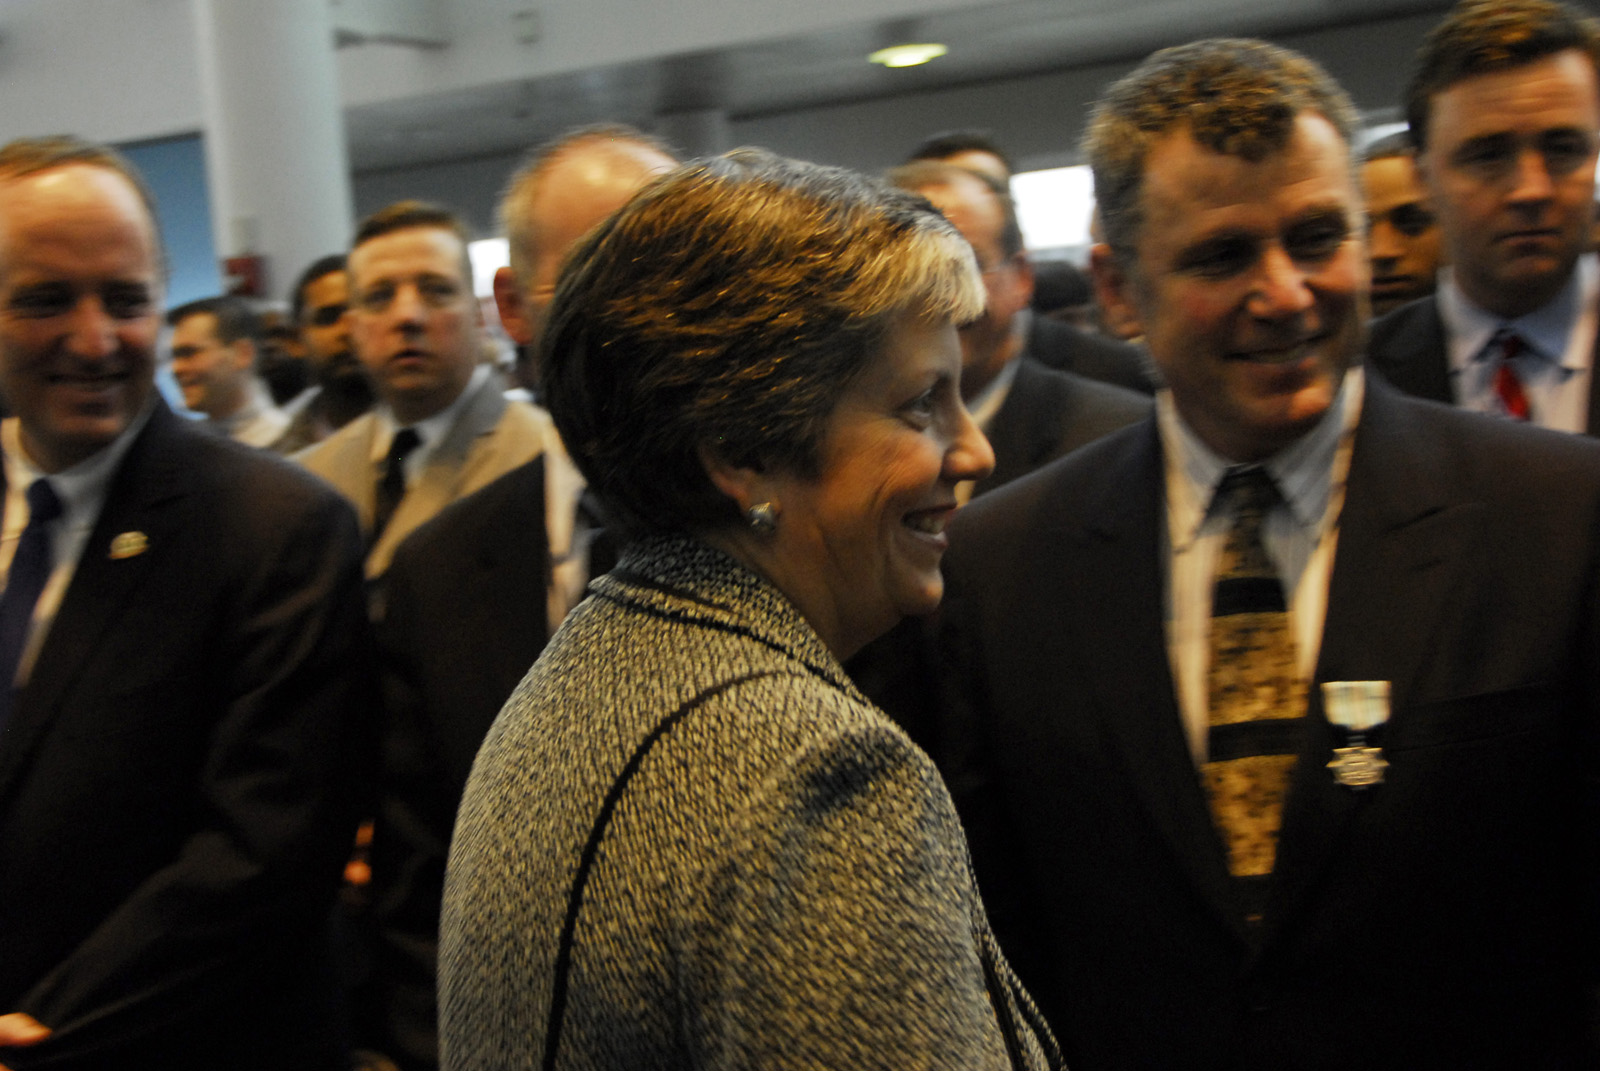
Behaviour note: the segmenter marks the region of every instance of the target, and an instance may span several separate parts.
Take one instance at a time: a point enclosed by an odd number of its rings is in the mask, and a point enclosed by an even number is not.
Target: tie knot
[[[1526,344],[1522,337],[1508,328],[1503,328],[1494,336],[1493,345],[1502,361],[1508,361],[1514,359],[1526,350]]]
[[[46,478],[41,477],[32,482],[24,494],[29,506],[29,523],[48,523],[58,518],[62,512],[61,502]]]
[[[1231,467],[1219,483],[1214,498],[1219,503],[1232,503],[1241,514],[1263,515],[1283,500],[1275,482],[1267,471],[1261,466]]]
[[[391,443],[386,460],[391,464],[403,462],[408,455],[421,444],[421,435],[413,428],[407,427],[399,430],[395,435]]]

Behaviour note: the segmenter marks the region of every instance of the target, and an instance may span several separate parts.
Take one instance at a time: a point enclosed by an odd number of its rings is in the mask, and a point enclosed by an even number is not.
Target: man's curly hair
[[[1244,39],[1208,39],[1158,51],[1109,89],[1105,98],[1096,105],[1081,147],[1094,172],[1095,192],[1106,240],[1120,261],[1130,264],[1142,224],[1141,195],[1147,157],[1154,144],[1180,128],[1209,151],[1257,161],[1283,149],[1291,139],[1297,117],[1306,111],[1326,118],[1349,146],[1359,121],[1347,94],[1319,65],[1298,53],[1259,41]]]

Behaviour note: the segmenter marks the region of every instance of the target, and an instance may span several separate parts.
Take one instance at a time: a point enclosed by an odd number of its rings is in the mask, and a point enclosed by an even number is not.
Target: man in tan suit
[[[351,290],[351,330],[356,352],[373,381],[380,405],[296,458],[331,483],[355,504],[369,547],[365,570],[369,579],[381,578],[404,537],[449,504],[538,456],[556,437],[547,413],[529,404],[507,400],[495,370],[480,363],[482,319],[472,288],[465,229],[449,211],[419,202],[404,200],[373,214],[359,226],[348,261]]]

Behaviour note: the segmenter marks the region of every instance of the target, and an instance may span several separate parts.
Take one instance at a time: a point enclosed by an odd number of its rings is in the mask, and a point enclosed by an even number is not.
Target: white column
[[[731,142],[732,136],[727,114],[724,110],[707,108],[657,114],[655,118],[655,133],[677,149],[687,158],[720,154],[735,147]]]
[[[266,258],[268,296],[284,296],[301,269],[321,255],[346,248],[352,227],[353,204],[331,23],[326,0],[193,0],[205,121],[204,138],[214,233],[219,258],[255,254]]]

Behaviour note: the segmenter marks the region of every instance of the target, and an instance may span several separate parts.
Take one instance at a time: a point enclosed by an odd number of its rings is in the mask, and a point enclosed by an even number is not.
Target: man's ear
[[[1016,291],[1015,298],[1015,305],[1018,312],[1030,306],[1034,295],[1035,283],[1034,267],[1026,252],[1018,252],[1013,259]]]
[[[1139,313],[1135,290],[1136,284],[1131,275],[1121,264],[1106,243],[1098,243],[1091,248],[1089,261],[1096,297],[1108,330],[1122,339],[1136,338],[1145,332]]]
[[[255,368],[258,354],[256,345],[249,338],[240,338],[230,344],[234,366],[241,371],[251,371]]]
[[[528,317],[526,304],[511,268],[507,266],[497,269],[493,281],[493,292],[502,325],[507,335],[519,345],[527,345],[533,339],[533,329]]]

